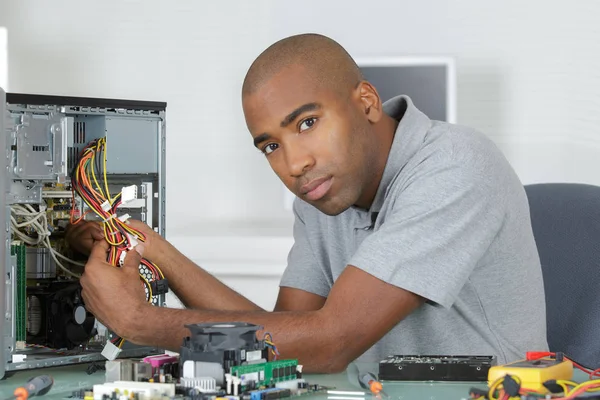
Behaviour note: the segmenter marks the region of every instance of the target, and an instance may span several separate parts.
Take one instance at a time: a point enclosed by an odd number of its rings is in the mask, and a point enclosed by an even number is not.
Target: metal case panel
[[[0,297],[0,310],[7,310],[6,297],[8,296],[11,282],[6,270],[7,266],[10,265],[10,254],[8,254],[9,244],[8,232],[9,228],[10,209],[7,205],[7,190],[8,186],[7,161],[8,152],[0,157],[0,170],[3,175],[0,179],[0,275],[5,282],[5,288],[4,292]],[[5,344],[5,340],[7,333],[9,334],[12,327],[11,321],[7,321],[8,311],[0,319],[0,377],[4,376],[7,359],[7,350]],[[6,98],[4,90],[0,87],[0,144],[6,143],[6,121],[8,118],[6,108]]]
[[[14,168],[14,174],[17,179],[56,180],[63,183],[67,175],[66,166],[66,118],[60,113],[51,113],[46,115],[26,114],[20,115],[14,130],[16,149],[16,164]]]
[[[106,117],[107,145],[107,169],[110,174],[118,174],[158,173],[159,140],[158,136],[159,130],[159,120],[155,118],[144,120],[125,117]]]

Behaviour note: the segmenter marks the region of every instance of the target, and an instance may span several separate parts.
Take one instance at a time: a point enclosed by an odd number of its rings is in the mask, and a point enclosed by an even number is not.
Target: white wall
[[[193,258],[228,282],[234,282],[259,303],[272,304],[276,290],[275,282],[284,266],[291,224],[290,214],[283,207],[281,186],[262,157],[253,148],[244,123],[239,95],[244,73],[255,56],[271,42],[289,34],[312,31],[328,34],[342,43],[355,57],[421,55],[448,55],[456,58],[458,74],[458,122],[483,130],[501,147],[525,183],[548,181],[578,181],[600,184],[599,164],[600,154],[600,29],[595,19],[600,15],[600,2],[589,0],[568,3],[546,0],[483,2],[477,0],[371,1],[367,3],[337,0],[292,2],[276,1],[185,1],[169,2],[157,0],[85,2],[65,0],[58,5],[43,0],[0,1],[0,24],[9,27],[9,83],[12,91],[167,100],[168,104],[168,220],[167,235]],[[256,266],[269,275],[270,291],[261,296],[252,280],[239,281],[240,271],[251,277]],[[196,164],[192,170],[183,166],[191,159]]]
[[[8,56],[7,37],[7,33],[5,28],[0,27],[0,87],[7,91],[8,91]]]

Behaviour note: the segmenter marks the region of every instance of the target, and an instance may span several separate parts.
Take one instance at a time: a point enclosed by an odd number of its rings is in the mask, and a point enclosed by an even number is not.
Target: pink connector
[[[178,362],[178,357],[169,355],[168,354],[164,354],[162,355],[158,355],[145,357],[142,361],[151,365],[153,369],[159,369],[162,365],[167,364]]]

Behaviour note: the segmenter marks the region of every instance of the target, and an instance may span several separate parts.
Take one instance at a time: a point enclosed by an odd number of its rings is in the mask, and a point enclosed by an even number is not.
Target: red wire
[[[526,360],[534,360],[546,357],[556,357],[556,352],[526,352]],[[582,371],[587,373],[591,376],[593,375],[600,376],[596,374],[600,369],[593,371],[589,369],[582,366],[576,362],[565,355],[564,358],[572,363],[574,367],[578,368]]]

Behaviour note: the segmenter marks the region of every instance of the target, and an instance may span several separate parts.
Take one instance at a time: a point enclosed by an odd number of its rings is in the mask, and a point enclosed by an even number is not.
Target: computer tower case
[[[161,235],[165,236],[165,159],[166,103],[160,102],[6,93],[0,88],[0,143],[5,146],[5,156],[0,157],[0,254],[0,273],[5,279],[5,289],[0,298],[0,309],[4,310],[4,317],[0,319],[0,379],[12,371],[106,360],[102,353],[107,342],[114,342],[115,335],[95,319],[85,308],[77,282],[87,258],[70,249],[64,238],[67,225],[80,219],[100,219],[72,186],[72,176],[84,150],[94,143],[103,145],[92,163],[87,164],[91,187],[111,198],[121,195],[129,198],[116,208],[115,217],[126,215],[145,222]],[[161,349],[139,346],[124,341],[119,357],[138,357],[160,353]],[[147,298],[156,306],[164,306],[165,293],[153,294]],[[149,274],[148,281],[154,278]]]

